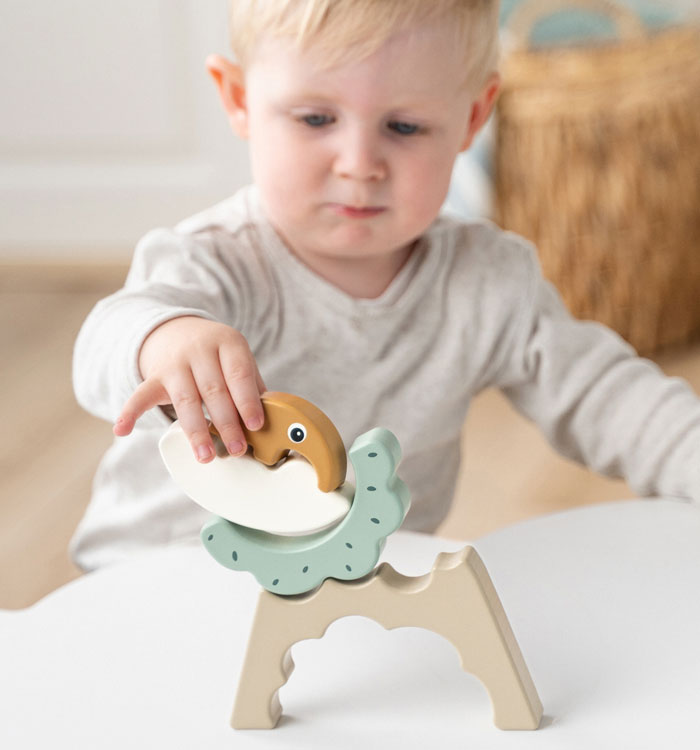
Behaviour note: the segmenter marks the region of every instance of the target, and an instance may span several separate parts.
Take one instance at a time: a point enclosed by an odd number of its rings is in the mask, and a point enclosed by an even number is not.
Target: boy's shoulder
[[[132,274],[136,266],[145,277],[151,275],[157,266],[161,274],[164,267],[181,267],[190,263],[203,264],[229,277],[235,275],[235,265],[247,268],[269,266],[266,254],[249,250],[264,247],[266,238],[273,231],[264,218],[256,191],[252,186],[239,189],[234,195],[179,222],[173,227],[161,227],[150,230],[137,242],[132,263]]]
[[[228,233],[235,234],[245,228],[263,221],[258,192],[253,184],[240,189],[231,196],[181,221],[175,225],[174,230],[177,234],[191,235],[209,231],[222,230]]]
[[[448,216],[441,216],[429,231],[435,236],[435,246],[444,248],[439,290],[446,308],[457,311],[456,319],[469,329],[469,335],[483,342],[494,341],[508,330],[520,330],[519,320],[529,318],[542,284],[542,277],[535,248],[529,241],[519,235],[503,230],[490,220],[483,219],[467,221]]]
[[[512,232],[504,230],[488,219],[465,220],[448,214],[441,214],[425,234],[430,244],[441,245],[447,249],[448,262],[454,272],[462,271],[473,279],[475,275],[480,277],[491,276],[502,280],[506,278],[520,279],[525,275],[539,274],[539,265],[535,248],[528,240]]]

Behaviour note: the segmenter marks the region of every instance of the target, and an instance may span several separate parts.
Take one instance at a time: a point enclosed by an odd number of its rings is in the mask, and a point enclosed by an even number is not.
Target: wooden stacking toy
[[[484,564],[470,545],[457,553],[439,555],[430,574],[415,578],[401,575],[385,562],[375,568],[387,537],[401,525],[409,508],[409,492],[395,472],[400,460],[400,443],[390,431],[378,427],[356,438],[348,453],[357,478],[354,487],[345,481],[346,459],[342,439],[328,417],[311,403],[291,394],[270,391],[261,396],[266,419],[262,430],[245,433],[251,450],[242,457],[230,457],[220,445],[214,461],[200,465],[177,421],[160,440],[161,455],[171,475],[189,497],[215,515],[201,530],[201,541],[214,559],[230,569],[251,572],[262,586],[231,720],[233,728],[275,728],[282,712],[277,693],[293,671],[290,649],[300,640],[321,637],[333,621],[348,616],[367,616],[388,629],[404,626],[423,627],[441,635],[456,647],[464,669],[482,680],[492,700],[495,725],[503,729],[537,729],[542,715],[542,706],[510,625]]]

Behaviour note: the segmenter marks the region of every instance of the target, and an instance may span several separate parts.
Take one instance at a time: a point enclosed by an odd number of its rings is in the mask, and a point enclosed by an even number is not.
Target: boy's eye
[[[312,127],[320,127],[329,124],[333,123],[333,118],[331,116],[322,114],[309,114],[301,117],[300,120],[308,125]]]
[[[398,121],[392,121],[388,123],[389,130],[390,129],[401,135],[411,135],[416,134],[419,130],[419,126],[414,124]]]

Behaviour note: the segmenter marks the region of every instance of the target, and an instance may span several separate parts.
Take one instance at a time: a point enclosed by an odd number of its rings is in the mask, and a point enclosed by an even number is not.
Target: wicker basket
[[[571,311],[578,317],[599,320],[616,330],[644,354],[700,337],[700,28],[674,27],[648,35],[635,15],[604,0],[533,0],[520,6],[511,18],[510,29],[515,45],[503,62],[504,87],[499,101],[495,169],[498,222],[536,242],[545,275],[557,285]],[[593,46],[529,49],[527,41],[536,20],[544,14],[570,7],[600,9],[616,21],[619,40]]]

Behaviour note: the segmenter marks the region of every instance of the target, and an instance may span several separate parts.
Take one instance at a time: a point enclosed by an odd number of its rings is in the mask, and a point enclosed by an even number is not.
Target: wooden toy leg
[[[438,555],[429,575],[414,577],[402,576],[385,562],[364,578],[349,582],[328,580],[316,590],[303,595],[283,597],[265,591],[261,592],[240,680],[231,723],[234,728],[274,728],[283,712],[277,692],[286,682],[294,667],[290,648],[300,640],[321,637],[335,620],[352,615],[366,616],[388,629],[405,626],[421,627],[441,635],[454,645],[460,656],[462,668],[476,676],[485,685],[493,704],[495,725],[502,729],[537,729],[542,715],[541,703],[499,598],[483,563],[473,547],[465,547],[461,552]]]

